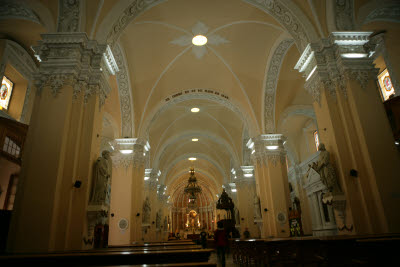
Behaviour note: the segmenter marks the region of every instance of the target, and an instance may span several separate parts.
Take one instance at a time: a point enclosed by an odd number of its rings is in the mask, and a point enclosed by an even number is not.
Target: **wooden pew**
[[[95,250],[92,252],[71,252],[57,253],[35,254],[27,254],[0,256],[0,266],[34,265],[49,266],[110,266],[127,265],[150,264],[187,263],[208,262],[210,255],[213,250],[207,249],[195,249],[191,250],[171,250],[143,251],[101,251]]]
[[[250,240],[235,240],[232,244],[233,258],[235,263],[254,266],[390,266],[398,252],[396,250],[400,245],[400,235],[383,235],[353,236],[349,236],[313,237],[279,238]]]

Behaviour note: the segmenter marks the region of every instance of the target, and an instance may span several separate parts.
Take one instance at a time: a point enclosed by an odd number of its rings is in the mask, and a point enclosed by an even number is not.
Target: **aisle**
[[[231,252],[230,254],[226,254],[226,262],[225,266],[227,267],[234,266],[240,266],[238,265],[233,263],[233,258]],[[216,252],[212,252],[210,257],[209,259],[209,263],[217,263],[217,266],[220,267],[221,267],[221,265],[218,261],[217,254]]]

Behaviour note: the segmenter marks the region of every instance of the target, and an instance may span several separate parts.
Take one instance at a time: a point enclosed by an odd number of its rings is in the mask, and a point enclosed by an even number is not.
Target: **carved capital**
[[[336,100],[336,93],[341,92],[347,98],[346,80],[357,80],[362,88],[366,88],[369,80],[376,76],[376,70],[373,64],[373,56],[376,45],[368,40],[372,32],[333,32],[328,38],[322,39],[318,42],[310,44],[303,53],[295,67],[306,77],[305,89],[311,94],[314,100],[320,104],[320,100],[321,90],[325,90],[328,94]]]
[[[84,98],[86,103],[90,95],[99,94],[100,100],[100,107],[104,102],[106,97],[111,90],[107,80],[107,73],[103,70],[104,62],[102,62],[103,56],[106,46],[104,45],[99,45],[96,41],[88,39],[85,33],[70,33],[62,33],[42,34],[42,40],[38,42],[38,45],[33,47],[36,56],[41,62],[38,74],[35,77],[35,84],[40,92],[44,86],[50,86],[52,93],[56,97],[61,89],[65,85],[70,85],[74,87],[74,99],[76,99],[80,92],[84,92]]]

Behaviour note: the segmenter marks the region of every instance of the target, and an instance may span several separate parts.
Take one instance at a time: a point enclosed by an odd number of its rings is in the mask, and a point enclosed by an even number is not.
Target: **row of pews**
[[[16,266],[30,264],[28,265],[49,266],[147,266],[216,266],[216,264],[208,263],[212,249],[201,249],[201,246],[195,244],[191,241],[161,242],[144,243],[119,246],[113,246],[103,249],[82,250],[76,251],[63,251],[47,253],[17,254],[0,255],[0,266]]]
[[[400,235],[376,235],[352,236],[348,235],[346,236],[316,237],[270,238],[272,239],[235,239],[231,240],[232,255],[234,263],[243,266],[399,266],[394,262],[399,262]]]

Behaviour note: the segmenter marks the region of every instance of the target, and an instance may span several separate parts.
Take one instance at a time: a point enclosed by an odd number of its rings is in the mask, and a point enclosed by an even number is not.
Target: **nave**
[[[400,1],[384,0],[126,0],[0,0],[0,76],[2,83],[0,90],[0,253],[9,259],[39,253],[48,258],[76,261],[80,256],[98,262],[103,257],[112,259],[99,264],[128,263],[148,264],[185,260],[211,262],[229,244],[228,264],[306,265],[367,264],[391,258],[390,244],[396,244],[400,228],[400,181],[400,50]],[[146,244],[163,244],[153,252],[144,248],[133,253],[131,246]],[[177,240],[189,240],[195,247],[169,248]],[[112,249],[129,245],[117,252]],[[213,252],[203,249],[205,243]]]

